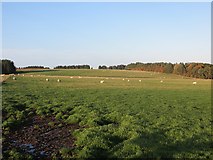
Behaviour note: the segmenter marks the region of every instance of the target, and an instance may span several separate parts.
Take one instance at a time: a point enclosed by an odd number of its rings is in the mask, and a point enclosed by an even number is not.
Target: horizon
[[[36,66],[40,66],[45,68],[48,67],[49,69],[53,69],[58,66],[70,66],[75,65],[73,66],[80,65],[89,65],[90,67],[90,69],[98,69],[99,66],[105,66],[107,67],[121,65],[126,65],[126,66],[130,64],[139,63],[147,64],[150,63],[154,64],[157,63],[172,63],[173,65],[182,63],[185,64],[190,63],[201,64],[199,63],[204,64],[208,64],[212,65],[212,63],[198,62],[174,62],[176,63],[168,62],[130,62],[132,63],[122,64],[117,64],[111,65],[101,64],[95,67],[94,67],[89,64],[62,64],[51,67],[46,65],[35,65],[21,66],[17,66],[15,65],[15,66],[18,70],[19,68],[21,69],[27,67]],[[4,60],[10,60],[8,59],[1,59]],[[14,64],[16,63],[14,62],[13,60]]]
[[[141,2],[137,3],[66,3],[62,2],[58,3],[42,3],[37,2],[33,3],[2,3],[2,27],[3,53],[1,59],[9,59],[13,61],[17,67],[22,67],[38,65],[45,66],[52,68],[59,65],[74,65],[87,64],[96,69],[100,65],[105,65],[109,66],[121,64],[127,64],[139,62],[144,63],[168,62],[173,63],[192,63],[190,62],[212,64],[211,59],[211,3],[205,2],[182,3],[180,2],[167,3],[163,2],[157,3],[145,3]]]

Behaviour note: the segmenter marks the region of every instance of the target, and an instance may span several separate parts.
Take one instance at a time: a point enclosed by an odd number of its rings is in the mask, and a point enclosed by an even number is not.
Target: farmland
[[[211,140],[212,135],[211,130],[211,80],[194,79],[171,74],[135,71],[93,70],[57,70],[33,71],[30,70],[26,71],[21,71],[16,80],[9,77],[2,86],[2,99],[3,157],[8,158],[20,159],[49,158],[108,158],[199,158],[212,159],[213,157],[211,150],[212,145]],[[197,85],[192,85],[193,80],[197,82]],[[104,84],[99,82],[104,79]],[[61,82],[56,82],[59,78]],[[49,81],[44,80],[48,77]]]

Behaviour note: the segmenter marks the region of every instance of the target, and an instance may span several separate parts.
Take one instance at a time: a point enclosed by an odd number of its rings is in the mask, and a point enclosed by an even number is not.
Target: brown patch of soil
[[[52,154],[56,154],[57,155],[59,150],[62,148],[67,148],[72,149],[75,147],[74,144],[75,139],[72,135],[73,130],[80,128],[78,124],[66,124],[60,121],[56,120],[53,116],[49,117],[42,118],[39,116],[34,116],[27,124],[12,132],[8,135],[7,134],[6,139],[3,145],[3,150],[9,150],[13,148],[16,148],[20,150],[24,153],[27,153],[33,155],[33,157],[40,159],[40,158],[49,159],[50,159]]]

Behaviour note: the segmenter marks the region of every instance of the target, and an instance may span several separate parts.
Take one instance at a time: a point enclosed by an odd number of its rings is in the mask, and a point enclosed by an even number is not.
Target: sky
[[[185,62],[198,62],[211,63],[211,3],[207,2],[201,3],[162,3],[91,3],[64,3],[60,2],[52,3],[51,2],[43,3],[36,2],[30,3],[2,3],[2,52],[1,59],[8,59],[13,60],[17,68],[32,65],[39,65],[53,67],[60,65],[88,64],[92,67],[96,68],[100,65],[108,65],[127,64],[137,62],[170,62],[174,63]]]

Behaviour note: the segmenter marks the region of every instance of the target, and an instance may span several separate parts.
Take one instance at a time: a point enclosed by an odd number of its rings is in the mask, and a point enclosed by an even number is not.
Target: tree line
[[[213,77],[213,66],[212,64],[200,63],[174,63],[176,64],[168,63],[143,63],[137,62],[135,63],[127,64],[126,69],[133,70],[149,71],[165,73],[171,73],[179,75],[197,78],[212,79]]]
[[[179,75],[197,78],[209,79],[213,79],[213,66],[212,64],[202,63],[174,63],[176,64],[160,62],[162,63],[147,63],[135,62],[137,63],[133,63],[126,65],[122,65],[124,64],[110,66],[102,65],[99,66],[98,69],[110,69],[125,70],[123,69],[129,70],[133,70],[148,71],[166,73],[171,73]],[[0,61],[0,67],[1,74],[7,74],[16,73],[16,68],[13,61],[5,59],[1,60]],[[57,66],[53,69],[91,69],[90,65],[71,65],[65,66],[67,65],[63,66]],[[49,67],[39,66],[27,66],[20,69],[34,68],[45,69],[49,69]]]
[[[57,66],[53,68],[55,69],[90,69],[90,65],[70,65],[66,66],[67,65],[63,66]]]
[[[39,66],[29,66],[25,67],[19,67],[19,69],[51,69],[49,67]]]
[[[122,65],[116,65],[110,66],[102,65],[101,67],[101,65],[97,68],[100,69],[113,69],[122,70],[126,69],[126,65],[120,64]]]
[[[16,73],[16,68],[13,61],[4,59],[2,60],[0,60],[0,68],[1,74],[7,74]]]

